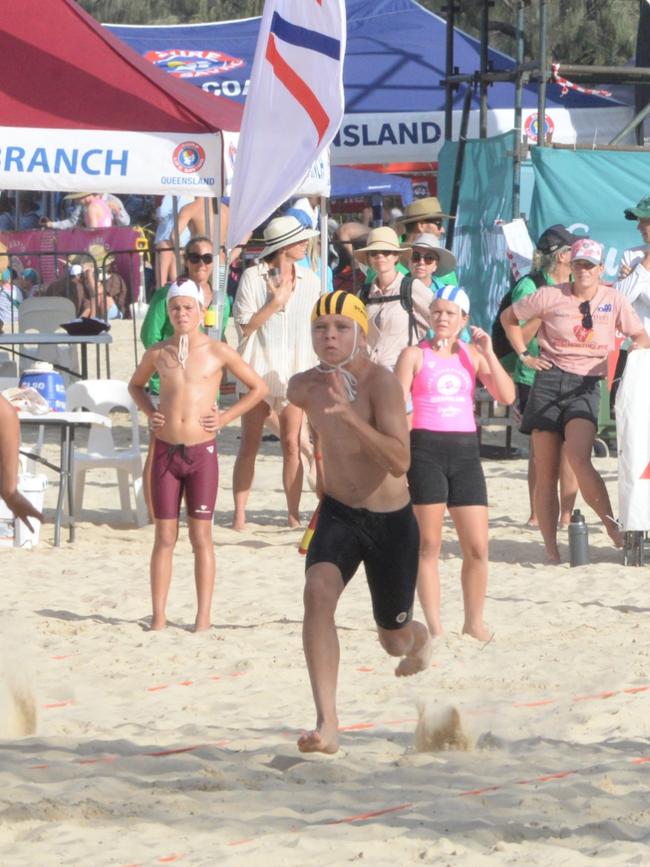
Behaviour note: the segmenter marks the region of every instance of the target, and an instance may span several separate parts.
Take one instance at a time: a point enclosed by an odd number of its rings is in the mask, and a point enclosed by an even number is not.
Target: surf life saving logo
[[[186,141],[179,144],[174,150],[172,156],[172,161],[175,167],[180,171],[184,173],[193,173],[199,171],[205,162],[206,155],[202,146],[196,142],[190,141]]]
[[[198,78],[226,73],[243,66],[245,62],[243,58],[237,58],[216,50],[207,51],[171,49],[164,51],[150,51],[145,54],[145,58],[161,69],[176,77],[183,78]]]
[[[527,137],[530,142],[537,142],[539,138],[539,128],[538,115],[536,112],[531,114],[526,118],[524,126],[524,131]],[[555,125],[552,119],[549,115],[545,115],[544,120],[544,140],[553,135],[555,129]]]

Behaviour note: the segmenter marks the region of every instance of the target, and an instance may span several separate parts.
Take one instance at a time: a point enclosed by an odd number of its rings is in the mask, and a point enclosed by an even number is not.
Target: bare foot
[[[528,520],[527,522],[527,526],[533,527],[537,527],[538,525],[538,521],[536,517],[537,516],[531,515]]]
[[[302,525],[299,517],[289,515],[287,523],[289,527],[293,529],[302,527]]]
[[[410,676],[427,669],[430,663],[433,651],[433,644],[428,631],[426,629],[424,642],[414,651],[403,658],[395,669],[395,675],[398,677]]]
[[[167,625],[165,617],[157,618],[153,617],[150,626],[150,631],[159,631],[165,629]]]
[[[197,617],[195,621],[194,628],[194,632],[196,633],[208,630],[210,629],[211,625],[210,619],[200,618]]]
[[[558,547],[555,543],[553,546],[546,545],[546,552],[545,563],[548,565],[557,565],[561,563],[561,559]]]
[[[323,723],[317,729],[307,732],[303,732],[298,739],[297,744],[300,751],[305,753],[312,752],[320,752],[328,754],[337,753],[339,746],[338,747],[337,725],[328,725]]]
[[[240,518],[234,517],[230,528],[236,531],[241,532],[247,529],[247,526],[245,518]]]
[[[611,540],[616,548],[624,548],[624,534],[620,529],[618,523],[607,515],[605,522],[605,528]]]
[[[464,624],[462,631],[462,633],[470,636],[481,642],[488,642],[493,638],[494,634],[485,623],[481,621],[479,624]]]

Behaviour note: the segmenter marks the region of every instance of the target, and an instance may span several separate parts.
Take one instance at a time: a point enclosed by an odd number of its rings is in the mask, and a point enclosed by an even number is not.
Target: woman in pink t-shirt
[[[549,562],[560,562],[557,540],[558,501],[557,490],[560,451],[564,440],[567,457],[576,475],[583,498],[598,515],[615,545],[622,547],[622,535],[612,514],[612,508],[604,482],[590,461],[597,427],[599,403],[599,381],[607,374],[607,355],[614,348],[617,329],[634,340],[634,347],[650,347],[650,340],[639,318],[625,297],[601,281],[603,270],[603,246],[597,242],[584,237],[572,245],[571,252],[572,282],[550,287],[542,287],[535,293],[522,299],[504,311],[501,320],[509,340],[524,365],[538,371],[522,420],[521,431],[532,434],[536,471],[535,507]],[[540,320],[537,336],[541,357],[535,358],[527,352],[519,321]]]
[[[491,634],[483,620],[488,566],[488,526],[486,485],[481,465],[474,412],[474,393],[477,376],[497,401],[510,405],[515,399],[514,384],[493,353],[490,335],[475,326],[471,329],[473,345],[467,345],[458,337],[468,323],[469,297],[459,286],[447,285],[437,291],[429,311],[434,337],[402,351],[395,372],[402,386],[406,402],[412,399],[411,462],[408,478],[412,501],[420,532],[420,547],[417,586],[418,595],[431,635],[441,635],[439,562],[444,512],[448,508],[457,532],[463,556],[461,575],[465,615],[463,632],[481,640],[488,640]]]

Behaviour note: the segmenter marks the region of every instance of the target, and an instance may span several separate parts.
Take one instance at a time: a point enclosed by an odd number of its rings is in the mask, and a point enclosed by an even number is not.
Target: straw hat
[[[371,230],[368,235],[366,246],[354,251],[355,258],[363,265],[368,265],[368,260],[367,253],[370,251],[376,251],[389,252],[399,254],[406,252],[410,249],[409,246],[400,246],[400,242],[395,230],[387,226],[383,226]]]
[[[76,200],[84,198],[89,196],[96,195],[96,193],[86,192],[74,192],[68,194],[64,196],[64,200]]]
[[[283,216],[272,219],[265,228],[263,234],[265,246],[259,255],[260,258],[264,258],[281,249],[296,243],[320,235],[317,230],[307,228],[301,225],[300,221],[293,216]]]
[[[408,224],[418,222],[427,222],[433,219],[443,218],[454,219],[450,215],[443,213],[440,203],[437,197],[425,197],[427,198],[416,199],[407,206],[402,217],[396,222],[402,232]]]
[[[457,263],[456,257],[452,253],[442,246],[438,238],[432,234],[428,233],[424,233],[417,236],[410,242],[411,250],[415,248],[432,251],[436,256],[438,260],[438,266],[434,275],[441,277],[451,273],[455,270]]]

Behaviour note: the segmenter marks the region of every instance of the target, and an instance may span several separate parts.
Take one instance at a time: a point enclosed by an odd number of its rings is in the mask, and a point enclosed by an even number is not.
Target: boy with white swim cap
[[[170,287],[167,299],[168,315],[174,330],[173,336],[150,347],[145,353],[129,384],[129,390],[138,407],[148,418],[151,431],[155,434],[151,488],[155,527],[155,538],[151,559],[151,582],[153,609],[151,628],[156,631],[166,626],[165,608],[171,578],[172,556],[177,537],[181,502],[185,495],[189,533],[194,552],[198,607],[195,623],[195,631],[210,628],[211,604],[215,573],[214,550],[212,540],[212,518],[217,495],[218,463],[215,437],[220,429],[250,409],[265,396],[267,389],[260,377],[243,361],[238,353],[226,344],[209,337],[200,330],[203,304],[202,290],[190,279],[180,279]],[[221,414],[214,402],[226,367],[247,386],[247,394]],[[156,408],[144,388],[155,371],[160,375],[160,405]]]
[[[305,411],[314,434],[314,451],[319,460],[317,489],[321,498],[318,522],[307,553],[303,645],[317,712],[316,728],[298,738],[300,751],[333,753],[338,749],[336,701],[338,642],[334,617],[338,599],[362,561],[365,566],[380,643],[389,655],[403,657],[396,669],[396,676],[412,675],[428,666],[432,650],[427,628],[411,619],[417,574],[419,536],[408,493],[405,474],[410,462],[409,439],[403,398],[394,374],[369,360],[366,354],[367,317],[363,303],[351,294],[339,291],[320,298],[312,311],[312,340],[320,365],[290,379],[288,398]]]

